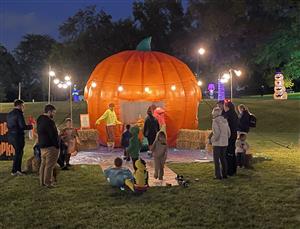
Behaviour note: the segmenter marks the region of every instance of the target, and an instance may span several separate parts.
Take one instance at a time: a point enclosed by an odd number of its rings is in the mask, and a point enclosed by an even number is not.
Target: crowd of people
[[[248,133],[250,129],[250,115],[249,111],[246,106],[242,104],[238,106],[238,114],[236,113],[234,104],[228,100],[223,101],[219,101],[215,107],[212,112],[212,132],[209,138],[210,142],[213,147],[213,156],[215,168],[215,179],[225,179],[229,176],[234,176],[237,172],[237,166],[247,168],[251,168],[251,160],[252,156],[249,149],[249,145],[246,140]]]
[[[54,120],[56,109],[53,105],[49,104],[45,106],[43,114],[38,117],[36,124],[36,133],[33,131],[35,122],[32,118],[29,126],[25,122],[23,113],[24,109],[24,103],[21,99],[14,102],[14,109],[7,115],[8,137],[9,141],[13,146],[15,151],[11,175],[16,176],[25,175],[21,168],[25,142],[25,130],[31,130],[30,134],[31,138],[36,138],[36,143],[34,146],[34,154],[27,162],[27,171],[39,171],[40,185],[49,188],[55,187],[56,177],[56,165],[58,164],[63,170],[67,170],[70,165],[70,155],[77,155],[77,145],[80,143],[77,132],[72,126],[72,119],[66,119],[64,128],[59,131]],[[153,157],[155,170],[153,177],[162,183],[164,174],[164,165],[166,161],[168,148],[167,141],[166,128],[163,109],[150,106],[147,111],[147,116],[142,130],[137,126],[126,125],[126,129],[122,135],[121,144],[124,150],[124,160],[132,162],[134,174],[123,168],[120,159],[116,158],[114,162],[115,167],[107,170],[105,174],[112,185],[116,185],[122,187],[127,186],[132,190],[146,187],[148,184],[148,175],[146,167],[146,162],[140,158],[140,153],[142,146],[142,142],[139,136],[140,133],[147,138],[149,150],[149,158]],[[238,106],[238,114],[236,113],[234,105],[231,101],[227,100],[218,102],[216,107],[212,111],[212,132],[209,137],[209,141],[213,148],[213,157],[215,168],[215,179],[225,179],[229,176],[234,176],[237,171],[237,166],[247,168],[251,168],[251,154],[249,150],[249,145],[246,140],[250,127],[249,122],[250,118],[250,114],[246,106],[242,104]],[[96,122],[97,126],[103,121],[105,122],[109,149],[113,150],[115,143],[115,131],[116,125],[122,124],[117,118],[114,109],[114,105],[112,102],[103,115]]]
[[[35,131],[30,132],[30,136],[33,140],[35,137],[35,143],[33,149],[33,156],[28,159],[27,162],[26,170],[22,172],[22,160],[25,143],[25,130],[33,130],[34,126],[32,124],[26,125],[23,113],[24,111],[24,101],[20,100],[16,100],[14,103],[14,109],[8,113],[7,119],[8,135],[8,142],[13,145],[15,152],[13,160],[13,164],[11,174],[13,176],[20,176],[24,175],[28,172],[39,172],[40,185],[49,188],[55,187],[57,174],[56,169],[57,164],[60,166],[62,170],[67,170],[70,165],[70,155],[77,155],[77,143],[80,144],[77,132],[72,126],[72,120],[68,118],[65,120],[64,127],[59,132],[54,120],[56,109],[53,105],[49,104],[44,107],[44,113],[37,118],[36,125],[36,134]]]

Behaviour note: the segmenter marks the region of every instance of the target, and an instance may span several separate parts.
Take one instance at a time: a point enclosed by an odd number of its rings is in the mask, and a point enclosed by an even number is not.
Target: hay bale
[[[98,148],[99,139],[99,135],[97,130],[93,129],[86,129],[82,130],[78,130],[78,134],[81,144],[79,145],[78,146],[79,151],[85,150],[89,150]]]
[[[210,130],[198,130],[184,129],[180,129],[177,138],[176,143],[176,147],[180,149],[205,149],[208,142],[208,137],[211,132]]]

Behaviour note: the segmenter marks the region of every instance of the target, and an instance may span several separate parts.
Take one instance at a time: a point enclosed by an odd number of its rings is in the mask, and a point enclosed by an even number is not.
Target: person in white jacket
[[[229,140],[231,134],[229,126],[227,121],[222,115],[222,111],[219,107],[215,107],[212,112],[212,118],[213,116],[212,125],[212,135],[210,140],[212,144],[213,148],[213,156],[215,167],[215,178],[218,179],[223,179],[227,178],[227,162],[225,157],[226,149],[228,145],[228,138]],[[220,164],[221,162],[222,172],[222,176],[221,173]]]

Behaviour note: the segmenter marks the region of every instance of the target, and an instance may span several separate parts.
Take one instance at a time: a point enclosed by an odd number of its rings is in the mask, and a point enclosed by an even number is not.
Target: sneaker
[[[25,174],[19,171],[18,171],[15,173],[19,176],[21,176],[25,175]]]
[[[17,173],[15,173],[11,172],[12,177],[13,176],[17,176]]]
[[[68,170],[70,169],[66,166],[61,169],[62,170]]]

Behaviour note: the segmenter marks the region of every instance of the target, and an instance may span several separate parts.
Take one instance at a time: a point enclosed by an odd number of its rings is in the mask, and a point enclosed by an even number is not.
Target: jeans
[[[8,137],[9,144],[10,144],[14,147],[15,153],[13,159],[12,173],[16,173],[18,171],[23,171],[21,170],[22,164],[22,159],[24,151],[23,151],[25,144],[25,142],[24,135],[10,134]]]
[[[239,166],[241,168],[245,166],[245,153],[241,152],[242,153],[237,153],[237,166]]]
[[[217,179],[221,179],[223,176],[223,178],[227,177],[227,162],[225,156],[226,151],[227,147],[219,146],[213,146],[213,156],[215,167],[215,176]],[[222,175],[221,177],[221,172],[220,165],[221,163],[222,171]]]

